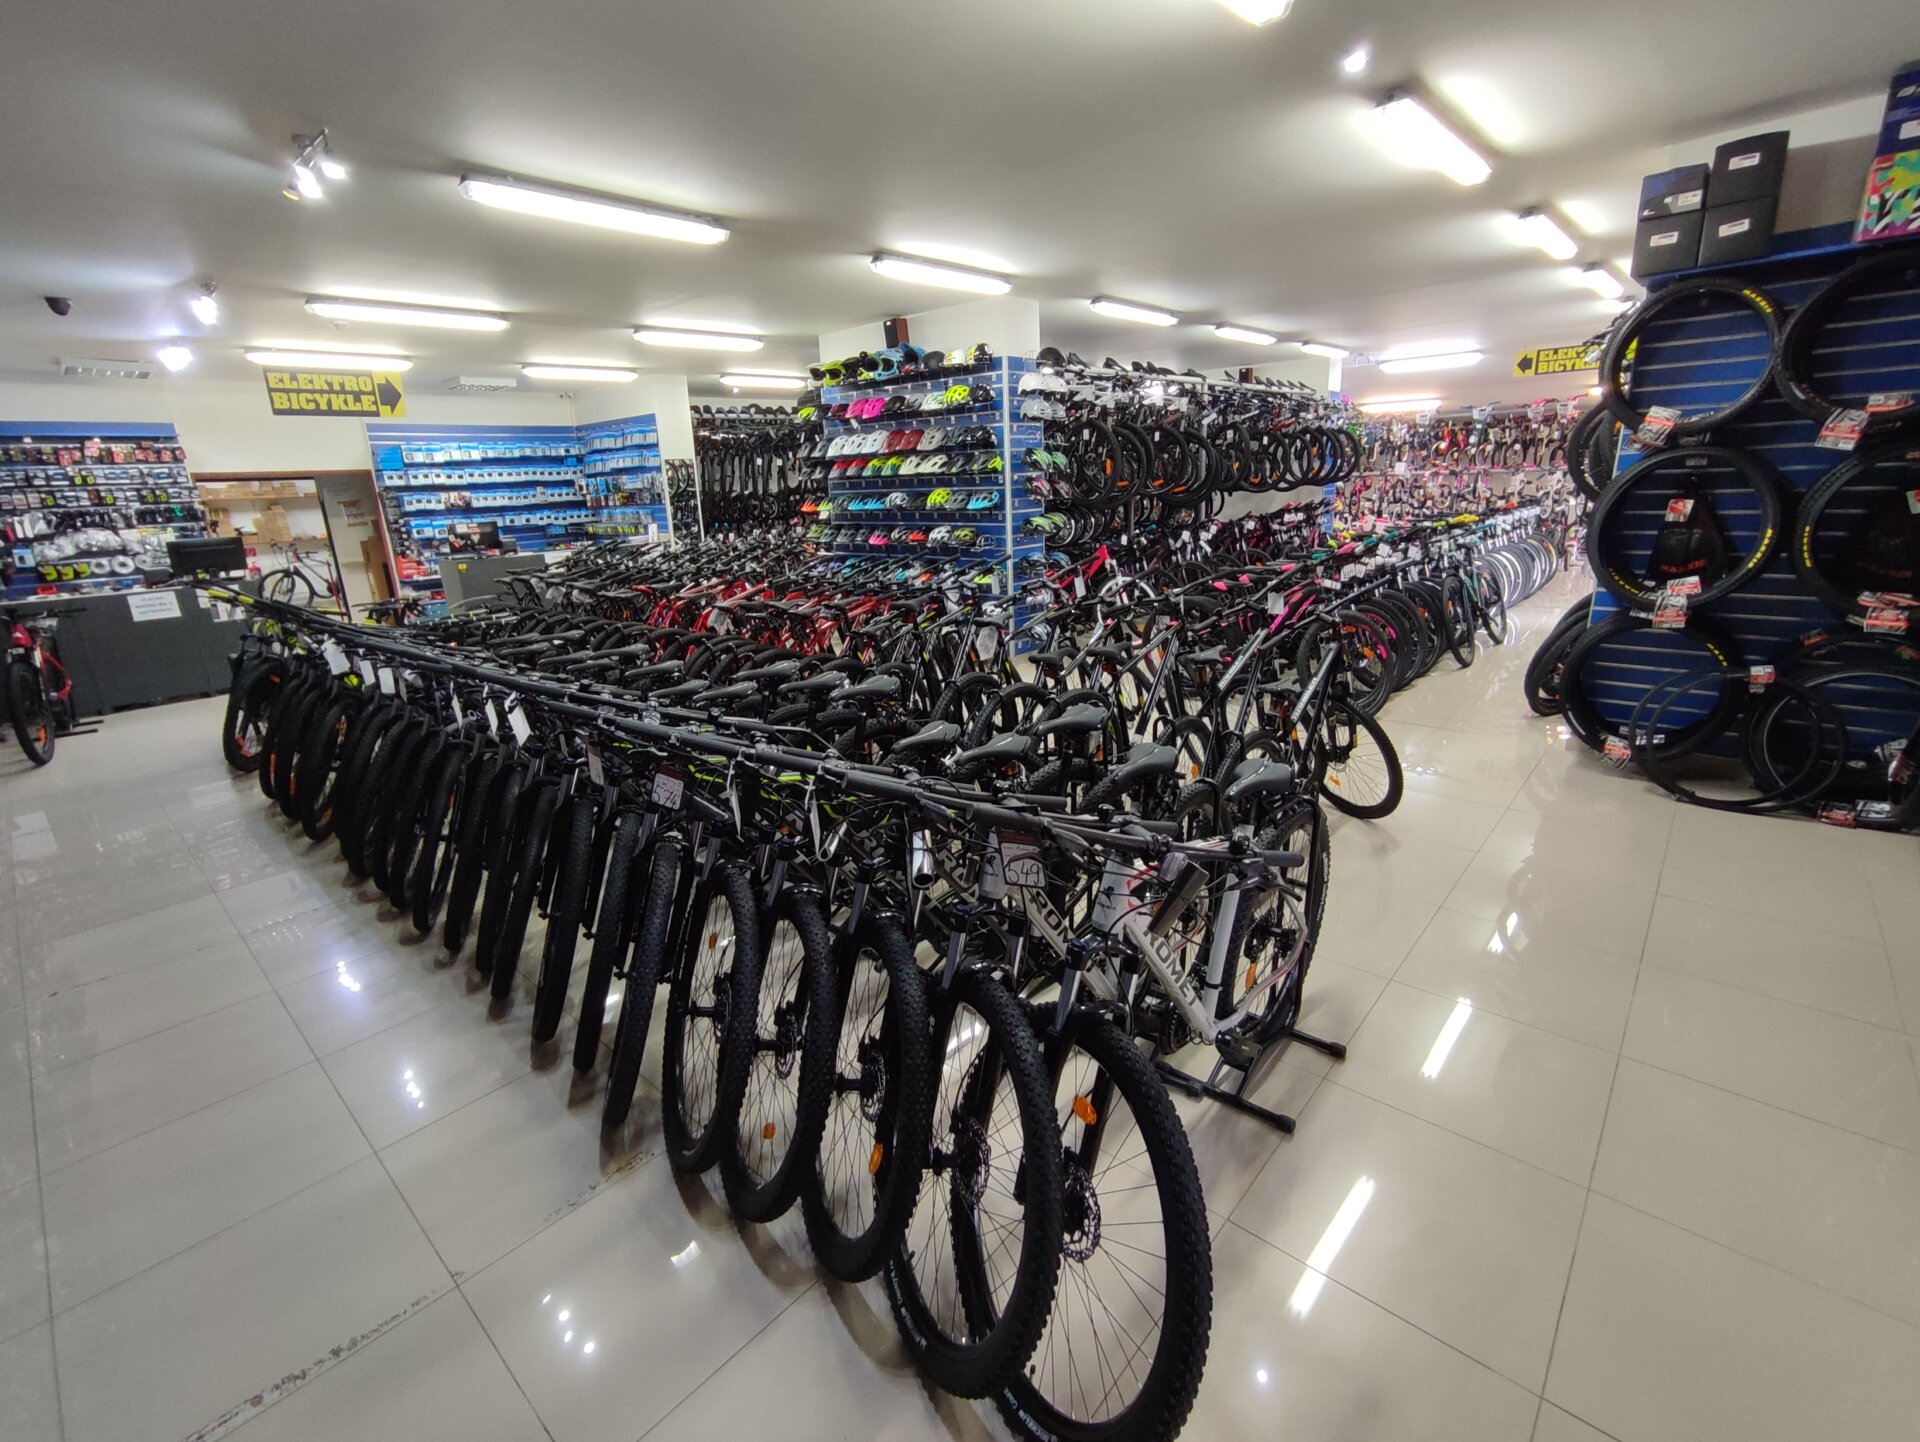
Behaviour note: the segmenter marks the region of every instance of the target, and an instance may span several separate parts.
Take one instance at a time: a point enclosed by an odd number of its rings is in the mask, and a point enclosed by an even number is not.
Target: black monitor
[[[239,536],[199,538],[169,541],[167,547],[169,566],[175,576],[243,574],[249,569],[244,541]]]

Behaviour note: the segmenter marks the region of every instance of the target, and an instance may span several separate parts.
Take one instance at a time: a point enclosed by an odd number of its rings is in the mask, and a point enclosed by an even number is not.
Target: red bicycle
[[[45,766],[53,758],[57,734],[72,730],[71,679],[60,661],[52,641],[58,615],[80,609],[68,606],[60,611],[42,609],[30,612],[14,608],[3,609],[8,628],[8,645],[5,672],[5,692],[8,714],[20,746],[34,766]]]

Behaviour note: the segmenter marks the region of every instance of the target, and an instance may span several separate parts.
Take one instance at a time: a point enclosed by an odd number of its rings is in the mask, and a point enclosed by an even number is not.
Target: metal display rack
[[[1768,359],[1767,337],[1756,317],[1727,313],[1657,323],[1640,337],[1632,364],[1629,396],[1637,407],[1670,406],[1696,412],[1737,398]],[[1920,292],[1906,290],[1864,295],[1841,325],[1828,327],[1813,377],[1824,395],[1920,391]],[[1850,629],[1802,582],[1783,543],[1766,568],[1745,586],[1691,610],[1735,644],[1738,665],[1767,664],[1791,642],[1810,633]],[[1679,643],[1674,632],[1638,629],[1608,642],[1593,654],[1581,675],[1582,688],[1607,720],[1625,727],[1643,698],[1664,681],[1697,672],[1712,662],[1705,647]],[[1818,425],[1771,392],[1733,421],[1712,431],[1710,444],[1742,449],[1764,458],[1786,478],[1796,499],[1850,454],[1815,445]],[[1891,247],[1847,244],[1848,226],[1784,236],[1774,256],[1710,271],[1755,286],[1789,315],[1830,279],[1865,257],[1884,253]],[[1913,724],[1909,701],[1858,686],[1835,697],[1853,740],[1867,747],[1905,739]],[[1760,542],[1764,523],[1752,494],[1729,487],[1710,494],[1733,549],[1743,555]],[[1622,524],[1630,555],[1645,556],[1664,515],[1665,498],[1647,486]],[[1675,702],[1662,721],[1676,725],[1706,713],[1713,697],[1701,692]],[[1598,589],[1590,616],[1595,624],[1624,608],[1609,592]],[[1617,458],[1616,475],[1645,457],[1629,440]],[[1867,508],[1830,507],[1828,516],[1863,525]],[[1651,292],[1709,271],[1703,269],[1653,279]],[[1740,742],[1732,733],[1711,750],[1734,755]],[[1713,485],[1715,467],[1695,473]]]
[[[591,536],[627,535],[664,536],[671,530],[656,416],[647,414],[575,427],[582,449],[582,483],[591,517],[587,529]]]

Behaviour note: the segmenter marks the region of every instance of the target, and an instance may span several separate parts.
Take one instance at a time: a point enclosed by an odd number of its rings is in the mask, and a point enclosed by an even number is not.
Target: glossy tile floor
[[[1409,767],[1407,803],[1388,822],[1337,827],[1330,924],[1309,987],[1308,1024],[1353,1045],[1342,1064],[1296,1048],[1270,1068],[1256,1095],[1301,1117],[1289,1140],[1240,1115],[1183,1100],[1215,1220],[1216,1306],[1207,1379],[1188,1436],[1313,1442],[1914,1439],[1920,1426],[1920,843],[1678,808],[1646,784],[1609,772],[1521,702],[1525,637],[1465,672],[1436,674],[1394,701],[1387,717]],[[602,1147],[594,1095],[556,1055],[529,1052],[526,997],[492,1017],[466,966],[444,967],[346,887],[335,856],[292,835],[219,761],[215,702],[112,718],[40,773],[0,760],[9,905],[0,928],[0,1435],[9,1442],[336,1439],[930,1438],[1004,1435],[974,1407],[931,1396],[904,1365],[879,1291],[822,1284],[793,1223],[739,1232],[701,1184],[676,1183],[663,1162],[651,1092],[626,1135]],[[1557,588],[1522,618],[1534,640],[1567,598]]]

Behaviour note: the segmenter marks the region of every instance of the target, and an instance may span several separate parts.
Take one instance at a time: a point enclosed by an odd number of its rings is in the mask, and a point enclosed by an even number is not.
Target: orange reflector
[[[774,1140],[776,1133],[776,1125],[770,1122],[763,1125],[762,1132],[762,1138],[766,1141],[770,1141]]]
[[[869,1175],[877,1175],[884,1159],[884,1143],[876,1142],[872,1148],[869,1160]]]
[[[1245,985],[1248,990],[1252,989],[1256,983],[1257,967],[1255,964],[1250,964],[1247,969]]]
[[[1342,784],[1341,778],[1328,772],[1324,779],[1326,783],[1338,789]]]
[[[1090,1126],[1096,1122],[1098,1114],[1089,1097],[1083,1094],[1075,1097],[1072,1106],[1075,1116],[1084,1124]]]
[[[710,949],[717,947],[718,937],[717,930],[709,933],[707,947]]]

